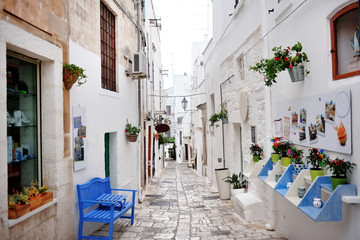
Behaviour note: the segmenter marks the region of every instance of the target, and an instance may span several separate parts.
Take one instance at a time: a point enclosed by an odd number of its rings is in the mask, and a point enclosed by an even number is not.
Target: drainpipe
[[[222,120],[222,144],[223,160],[223,168],[225,168],[225,152],[224,135],[224,124]],[[233,75],[229,77],[224,81],[220,84],[220,97],[221,105],[223,104],[222,89],[222,85],[228,81],[233,77],[234,77],[234,73]]]
[[[140,0],[138,0],[136,1],[137,15],[137,50],[140,54],[141,48],[141,27],[140,27],[141,22],[140,5]],[[138,126],[141,126],[142,122],[141,124],[141,81],[139,78],[138,83]]]

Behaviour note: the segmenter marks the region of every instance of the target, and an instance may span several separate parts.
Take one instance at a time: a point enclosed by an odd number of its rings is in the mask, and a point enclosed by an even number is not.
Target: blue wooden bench
[[[110,179],[108,178],[103,179],[99,178],[93,178],[87,183],[77,185],[77,189],[79,208],[80,215],[79,222],[79,226],[78,239],[108,239],[112,240],[113,230],[113,222],[119,218],[126,218],[131,219],[131,225],[133,225],[134,221],[135,194],[137,190],[119,189],[112,189],[110,186]],[[83,222],[87,222],[94,222],[109,223],[109,237],[89,236],[83,236]],[[132,201],[130,202],[126,200],[127,195],[122,195],[112,194],[112,191],[119,191],[132,192]],[[123,215],[131,208],[131,215]],[[90,210],[85,211],[88,207]]]

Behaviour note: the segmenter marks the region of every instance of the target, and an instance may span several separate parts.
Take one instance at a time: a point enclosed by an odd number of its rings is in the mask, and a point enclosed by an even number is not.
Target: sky
[[[160,32],[162,59],[162,70],[168,70],[168,76],[164,75],[164,80],[165,88],[168,88],[172,86],[172,80],[175,75],[184,75],[184,73],[191,76],[191,64],[191,47],[193,42],[203,41],[206,34],[211,36],[211,25],[210,27],[211,12],[210,8],[211,0],[153,0],[156,18],[161,18],[161,23],[162,27]]]

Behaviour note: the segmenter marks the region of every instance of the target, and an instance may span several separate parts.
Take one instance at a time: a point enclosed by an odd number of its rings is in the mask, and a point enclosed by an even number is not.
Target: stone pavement
[[[214,191],[210,185],[206,183],[204,178],[196,174],[194,170],[187,167],[186,163],[177,163],[174,161],[167,161],[167,166],[159,177],[153,178],[152,182],[148,184],[145,197],[144,202],[140,204],[136,204],[135,215],[135,222],[133,226],[130,225],[130,221],[126,219],[119,219],[114,225],[114,239],[172,239],[181,240],[186,239],[197,240],[230,239],[287,239],[281,234],[274,231],[266,231],[264,222],[250,222],[242,220],[234,211],[232,201],[228,200],[220,200],[218,193]],[[108,236],[108,225],[106,225],[95,233],[96,236]]]

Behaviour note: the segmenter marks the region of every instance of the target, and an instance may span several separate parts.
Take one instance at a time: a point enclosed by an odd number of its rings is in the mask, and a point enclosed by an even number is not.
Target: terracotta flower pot
[[[15,208],[8,208],[8,218],[11,219],[15,219],[20,217],[30,212],[30,203],[28,204],[23,204],[25,205],[17,204],[16,203]]]
[[[72,74],[71,75],[70,70],[66,69],[64,69],[63,76],[63,81],[65,85],[65,88],[68,90],[70,90],[73,85],[78,79],[78,73],[74,73]]]
[[[128,141],[131,142],[136,142],[137,140],[138,135],[137,134],[135,135],[127,135]]]
[[[39,195],[31,199],[30,200],[30,211],[32,211],[40,207],[41,205],[42,207],[42,197]]]
[[[53,192],[46,192],[42,194],[42,205],[44,205],[52,201],[53,199]]]

